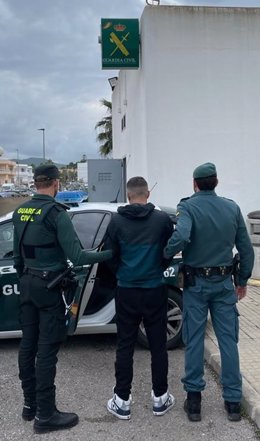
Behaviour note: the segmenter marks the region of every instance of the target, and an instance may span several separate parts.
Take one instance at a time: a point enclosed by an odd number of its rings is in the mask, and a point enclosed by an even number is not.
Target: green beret
[[[205,178],[213,176],[217,177],[217,173],[215,165],[212,163],[208,162],[201,165],[194,169],[193,176],[194,179]]]
[[[55,179],[59,179],[59,171],[57,167],[53,164],[47,164],[45,165],[41,165],[35,168],[34,176],[34,180],[37,182],[41,182],[50,180]]]

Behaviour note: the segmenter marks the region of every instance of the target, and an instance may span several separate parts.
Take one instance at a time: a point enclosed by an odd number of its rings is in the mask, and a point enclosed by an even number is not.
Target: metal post
[[[37,130],[42,131],[43,137],[43,162],[45,162],[45,128],[41,128]]]
[[[18,186],[20,186],[20,174],[19,159],[19,151],[17,148],[17,165],[18,169],[17,172],[18,170],[17,176]]]

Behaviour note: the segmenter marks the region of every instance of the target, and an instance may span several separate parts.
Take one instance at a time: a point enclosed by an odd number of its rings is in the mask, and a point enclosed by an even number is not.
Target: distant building
[[[24,186],[28,187],[33,181],[33,173],[32,166],[30,166],[26,164],[17,163],[15,169],[15,182],[17,186]]]
[[[86,185],[88,182],[88,162],[81,162],[77,163],[77,180],[79,181],[83,181]]]
[[[15,171],[16,163],[13,161],[6,159],[0,158],[0,185],[2,185],[8,183],[15,183],[15,175],[16,175]]]

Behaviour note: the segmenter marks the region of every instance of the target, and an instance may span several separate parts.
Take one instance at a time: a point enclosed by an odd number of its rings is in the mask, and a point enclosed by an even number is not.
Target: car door
[[[101,247],[104,236],[112,215],[110,212],[98,210],[98,211],[93,210],[89,211],[76,211],[71,213],[71,219],[80,241],[83,249],[90,250],[94,250],[98,251]],[[88,306],[91,296],[96,284],[96,280],[99,264],[95,264],[91,266],[87,265],[78,270],[76,268],[76,275],[79,285],[76,291],[74,302],[72,306],[68,321],[68,334],[72,335],[75,331],[78,323],[84,314]]]
[[[15,334],[20,335],[19,312],[19,284],[16,272],[13,266],[13,224],[11,219],[0,223],[0,332],[7,337]],[[93,249],[98,250],[111,217],[111,213],[91,211],[93,212],[77,212],[71,214],[73,223],[78,235],[83,248],[88,250]],[[68,333],[73,334],[76,328],[78,322],[82,316],[86,308],[95,284],[95,280],[98,269],[98,264],[92,265],[88,265],[81,267],[76,273],[76,278],[78,281],[78,287],[76,291],[74,304],[68,322]]]
[[[20,329],[19,320],[19,287],[17,275],[13,265],[13,225],[11,219],[1,223],[0,226],[0,332],[16,331]]]

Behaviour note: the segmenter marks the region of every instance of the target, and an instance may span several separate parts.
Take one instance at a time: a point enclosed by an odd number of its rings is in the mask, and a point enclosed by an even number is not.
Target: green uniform
[[[204,342],[208,311],[210,311],[212,322],[218,341],[221,354],[222,368],[221,380],[222,382],[224,399],[231,402],[237,402],[241,400],[242,386],[237,345],[238,339],[238,313],[236,305],[237,300],[230,269],[232,265],[234,245],[240,254],[240,265],[239,286],[245,286],[253,268],[254,253],[240,209],[235,202],[219,196],[213,191],[198,191],[189,198],[181,200],[178,206],[178,219],[176,228],[165,249],[165,257],[168,258],[182,251],[184,264],[190,266],[194,272],[194,285],[185,286],[183,294],[183,340],[186,345],[185,362],[185,375],[183,379],[184,387],[187,392],[198,392],[204,389],[205,383],[203,378]],[[214,274],[207,276],[203,273],[206,267],[214,270]],[[222,266],[227,270],[222,276],[218,271]]]
[[[67,267],[67,258],[75,265],[91,264],[105,260],[111,257],[111,251],[106,251],[97,253],[83,251],[71,221],[64,207],[56,202],[55,199],[47,195],[35,194],[33,198],[16,209],[13,215],[14,228],[14,257],[15,267],[20,275],[25,267],[48,271],[62,271]],[[19,242],[22,236],[22,243],[23,253],[21,254]]]
[[[75,265],[91,264],[106,260],[112,256],[111,251],[97,252],[89,252],[83,251],[70,219],[64,207],[56,202],[52,196],[37,194],[33,198],[16,209],[13,215],[14,231],[14,258],[15,266],[20,277],[20,321],[23,334],[19,352],[19,374],[22,384],[25,402],[25,409],[30,409],[33,418],[37,406],[37,418],[50,418],[55,412],[55,387],[54,382],[56,371],[57,355],[60,345],[66,334],[66,325],[65,308],[59,287],[47,290],[47,284],[66,268],[68,259]]]
[[[200,191],[195,193],[189,198],[181,200],[177,208],[178,216],[178,221],[176,230],[169,241],[165,251],[165,257],[169,257],[183,250],[183,259],[184,263],[193,267],[210,267],[231,266],[233,258],[233,249],[235,245],[240,255],[240,278],[239,285],[244,286],[251,274],[254,257],[253,249],[247,231],[246,226],[239,207],[234,201],[219,196],[213,191]]]

